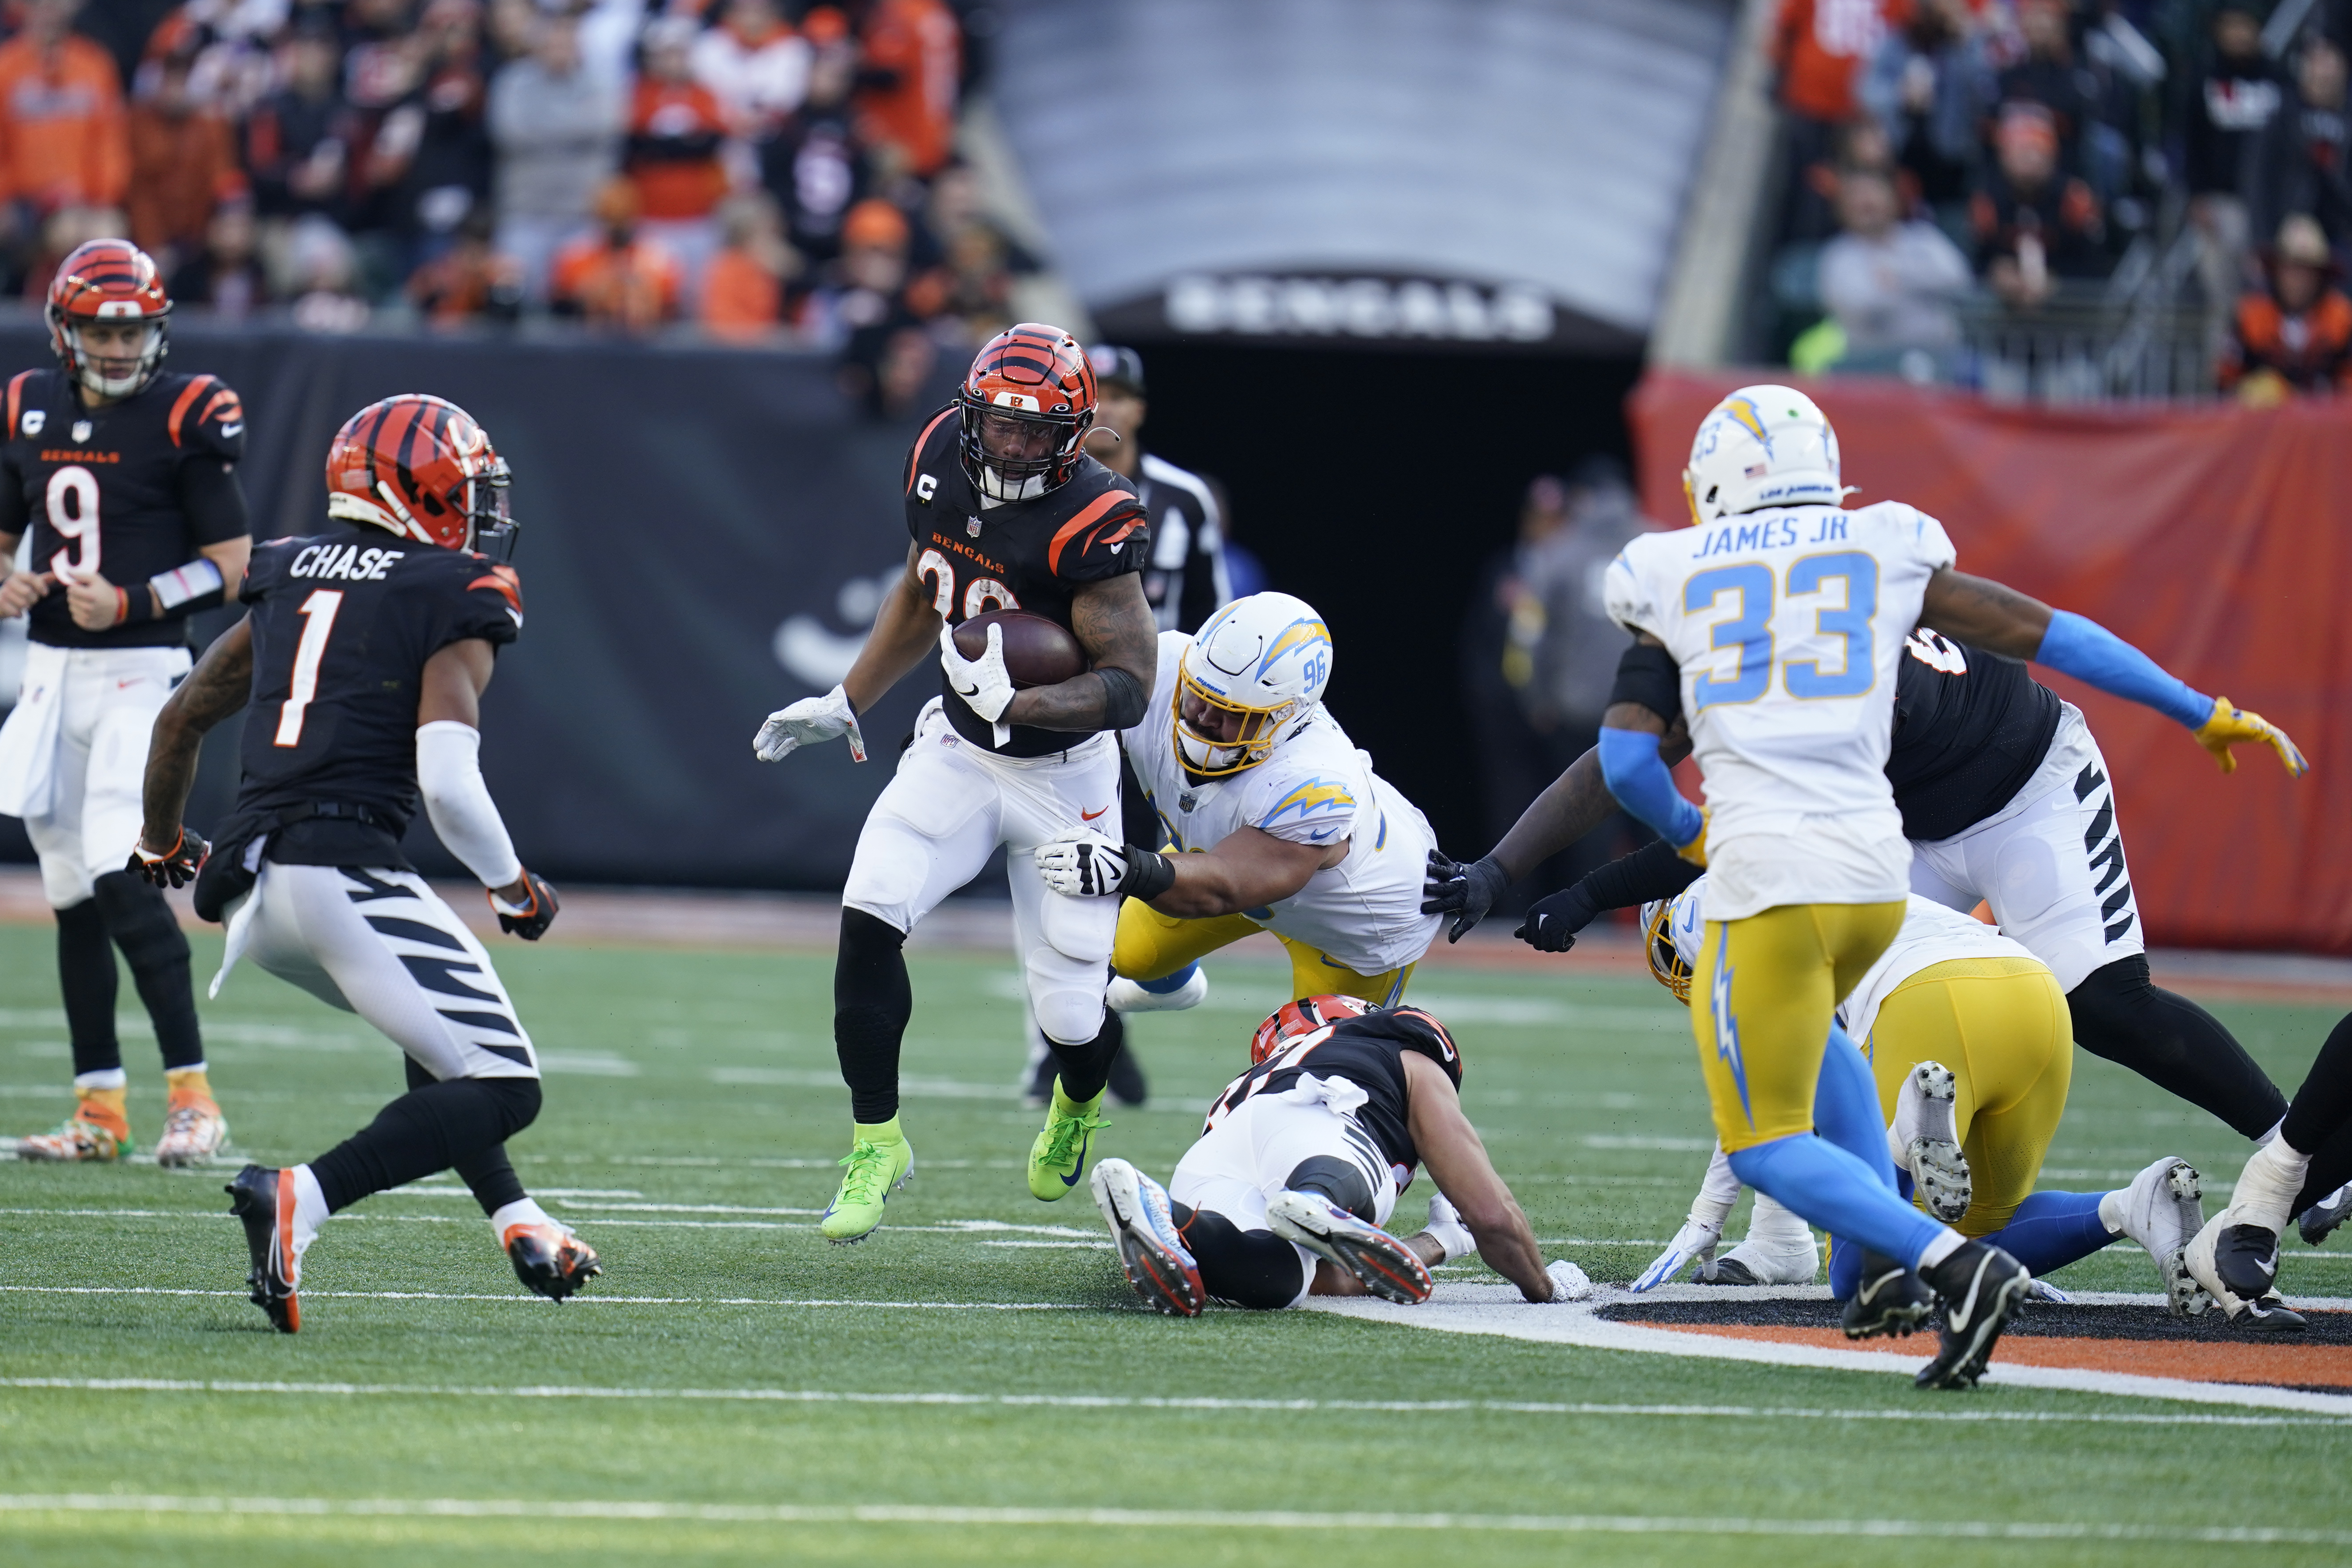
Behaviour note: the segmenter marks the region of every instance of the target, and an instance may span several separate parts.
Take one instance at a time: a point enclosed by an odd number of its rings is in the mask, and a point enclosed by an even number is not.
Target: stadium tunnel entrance
[[[1447,852],[1473,856],[1487,848],[1475,739],[1466,716],[1462,642],[1472,598],[1492,557],[1511,546],[1528,482],[1539,474],[1565,475],[1588,455],[1608,454],[1632,465],[1624,402],[1642,371],[1639,358],[1309,349],[1188,340],[1142,344],[1150,396],[1146,449],[1220,480],[1229,497],[1231,537],[1265,565],[1269,587],[1297,594],[1324,612],[1339,650],[1328,706],[1390,780],[1423,809]]]

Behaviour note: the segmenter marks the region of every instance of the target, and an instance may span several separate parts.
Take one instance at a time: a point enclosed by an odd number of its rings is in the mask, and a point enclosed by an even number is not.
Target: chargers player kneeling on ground
[[[554,890],[522,866],[478,770],[478,705],[499,647],[515,641],[523,621],[518,575],[472,549],[478,542],[510,551],[507,469],[475,421],[442,399],[408,393],[362,409],[336,435],[326,464],[331,528],[319,535],[271,540],[256,550],[241,592],[252,612],[217,641],[157,716],[145,778],[146,824],[129,866],[159,885],[194,882],[197,913],[229,924],[216,993],[241,957],[375,1025],[405,1052],[409,1089],[369,1126],[310,1163],[276,1170],[248,1164],[227,1188],[248,1240],[252,1299],[284,1333],[298,1331],[300,1261],[324,1220],[364,1197],[452,1167],[467,1183],[524,1285],[560,1300],[601,1270],[595,1253],[527,1197],[503,1146],[537,1117],[541,1086],[534,1051],[481,944],[408,864],[399,845],[421,799],[439,840],[483,882],[503,930],[535,941],[556,916]],[[204,734],[248,705],[238,802],[211,847],[181,824]]]
[[[2183,1250],[2202,1224],[2199,1172],[2176,1155],[2151,1162],[2126,1188],[2091,1193],[2035,1190],[2046,1152],[2065,1109],[2072,1061],[2064,998],[2052,971],[2016,943],[1971,917],[1913,894],[1899,934],[1839,1008],[1839,1025],[1862,1045],[1860,1060],[1834,1045],[1825,1055],[1813,1108],[1815,1126],[1838,1142],[1884,1135],[1900,1185],[1913,1188],[1918,1205],[1962,1233],[2006,1251],[2039,1277],[2087,1257],[2125,1235],[2148,1251],[2174,1315],[2200,1313],[2207,1304],[2183,1265]],[[1703,1283],[1811,1283],[1818,1252],[1802,1219],[1759,1193],[1747,1239],[1718,1263],[1712,1257],[1741,1185],[1719,1146],[1685,1226],[1633,1287],[1649,1290],[1698,1258]],[[1643,907],[1647,957],[1659,980],[1685,1002],[1703,939],[1703,875],[1656,844],[1616,864],[1646,873],[1654,894],[1685,890]],[[1830,1282],[1851,1338],[1908,1333],[1933,1307],[1917,1275],[1859,1245],[1834,1248]]]
[[[1202,1136],[1181,1159],[1167,1189],[1119,1158],[1099,1162],[1091,1186],[1134,1289],[1158,1312],[1195,1316],[1209,1297],[1257,1310],[1295,1306],[1308,1295],[1374,1294],[1409,1305],[1430,1296],[1430,1267],[1475,1249],[1532,1301],[1569,1301],[1590,1294],[1590,1281],[1572,1262],[1545,1263],[1527,1220],[1459,1107],[1460,1055],[1448,1031],[1421,1009],[1386,1009],[1347,996],[1317,996],[1288,1003],[1261,1024],[1252,1042],[1252,1065],[1213,1101]],[[1426,1229],[1402,1241],[1383,1228],[1418,1165],[1425,1161],[1436,1186]]]
[[[1333,645],[1320,614],[1293,595],[1265,591],[1233,601],[1192,636],[1161,632],[1155,690],[1142,722],[1124,731],[1120,740],[1173,854],[1154,853],[1088,831],[1040,847],[1035,856],[1048,885],[1071,898],[1121,897],[1109,1005],[1125,1012],[1196,1006],[1207,990],[1197,959],[1263,929],[1276,934],[1291,957],[1293,998],[1331,992],[1393,1006],[1443,922],[1420,911],[1422,871],[1434,839],[1420,810],[1385,781],[1321,705],[1332,671]]]

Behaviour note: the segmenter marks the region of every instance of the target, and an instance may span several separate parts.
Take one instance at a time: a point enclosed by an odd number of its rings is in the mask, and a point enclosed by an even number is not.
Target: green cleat
[[[890,1191],[903,1187],[910,1179],[914,1164],[911,1149],[895,1116],[883,1124],[854,1124],[855,1139],[851,1154],[839,1162],[845,1169],[835,1197],[823,1216],[819,1228],[825,1239],[840,1245],[863,1241],[880,1223]]]
[[[1097,1114],[1103,1100],[1102,1092],[1081,1103],[1066,1098],[1058,1077],[1055,1081],[1045,1125],[1033,1144],[1028,1163],[1028,1188],[1041,1201],[1056,1201],[1078,1184],[1085,1172],[1087,1155],[1093,1133],[1109,1124]]]

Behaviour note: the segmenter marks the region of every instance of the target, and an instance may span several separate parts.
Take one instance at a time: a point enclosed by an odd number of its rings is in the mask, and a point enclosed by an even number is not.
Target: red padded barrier
[[[1959,570],[1993,578],[2103,623],[2199,689],[2259,711],[2291,733],[2314,765],[2305,779],[2289,780],[2268,751],[2240,748],[2240,770],[2226,778],[2177,724],[2036,667],[2037,675],[2085,711],[2112,768],[2132,876],[2152,944],[2352,953],[2352,402],[2308,403],[2262,412],[2233,407],[2063,410],[1993,406],[1964,394],[1870,381],[1800,382],[1836,424],[1851,504],[1900,498],[1939,518],[1958,548]],[[1687,517],[1680,476],[1693,432],[1721,395],[1773,373],[1651,371],[1627,402],[1645,508],[1659,519]]]

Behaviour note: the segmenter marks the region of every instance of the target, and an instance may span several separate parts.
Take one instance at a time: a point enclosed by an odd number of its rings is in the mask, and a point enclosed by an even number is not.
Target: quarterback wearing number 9
[[[1728,395],[1701,422],[1685,476],[1695,527],[1635,538],[1607,570],[1606,610],[1636,638],[1622,662],[1597,750],[1612,794],[1708,873],[1691,1020],[1718,1137],[1738,1176],[1811,1222],[1893,1261],[1882,1324],[1861,1322],[1862,1332],[1908,1332],[1930,1291],[1942,1301],[1941,1349],[1918,1379],[1924,1387],[1972,1385],[2030,1276],[2013,1257],[1927,1218],[1896,1197],[1883,1145],[1847,1149],[1811,1135],[1815,1083],[1833,1033],[1832,1010],[1887,946],[1904,920],[1912,854],[1886,775],[1898,662],[1916,626],[2010,657],[2032,660],[2177,718],[2230,770],[2232,743],[2269,743],[2294,775],[2305,770],[2302,757],[2275,726],[2191,689],[2097,624],[1954,569],[1955,549],[1936,519],[1893,500],[1846,511],[1836,435],[1823,413],[1801,392],[1761,384]],[[1685,715],[1708,805],[1704,812],[1678,793],[1659,755],[1660,737],[1673,714]]]
[[[85,243],[61,261],[45,307],[58,370],[26,370],[8,378],[0,408],[0,556],[12,556],[29,531],[26,570],[0,572],[0,617],[27,616],[29,645],[19,698],[0,736],[0,812],[23,818],[58,924],[58,968],[71,1046],[77,1107],[58,1129],[18,1144],[25,1160],[110,1162],[131,1152],[126,1081],[115,1024],[119,946],[155,1030],[170,1093],[155,1158],[165,1166],[204,1164],[219,1149],[228,1131],[210,1088],[191,987],[189,946],[162,895],[122,868],[140,828],[140,783],[153,716],[191,664],[188,616],[233,598],[250,549],[247,511],[236,470],[244,451],[245,416],[237,393],[215,377],[165,372],[170,305],[152,259],[125,240]]]

